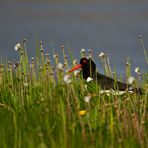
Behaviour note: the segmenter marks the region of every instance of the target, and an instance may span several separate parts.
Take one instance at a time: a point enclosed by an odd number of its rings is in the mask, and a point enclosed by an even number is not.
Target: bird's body
[[[111,89],[126,90],[128,87],[129,86],[125,83],[117,81],[109,77],[99,73],[96,73],[96,77],[95,78],[100,86],[102,87],[100,88],[107,89]]]
[[[131,86],[126,83],[121,82],[114,79],[105,75],[101,74],[97,72],[96,71],[96,65],[93,60],[85,58],[81,58],[83,59],[80,59],[80,64],[79,64],[70,70],[68,71],[71,72],[79,68],[82,68],[83,77],[86,81],[88,77],[90,77],[94,78],[92,79],[97,81],[98,85],[100,85],[102,89],[106,90],[110,89],[119,90],[125,91],[131,89]],[[134,88],[131,90],[138,92],[140,94],[142,94],[142,89],[140,88]]]

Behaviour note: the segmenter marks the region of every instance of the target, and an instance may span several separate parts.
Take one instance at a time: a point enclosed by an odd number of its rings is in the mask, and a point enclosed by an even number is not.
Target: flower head
[[[81,53],[84,53],[85,51],[85,49],[83,47],[81,50]]]
[[[85,115],[86,114],[86,110],[80,110],[79,113],[81,116]]]
[[[77,64],[77,60],[76,59],[73,61],[73,65],[76,65]]]
[[[63,64],[59,63],[57,66],[59,70],[64,70],[64,68]]]
[[[89,82],[93,81],[93,78],[89,77],[87,78],[87,82]]]
[[[67,84],[71,83],[72,81],[70,78],[70,74],[69,76],[68,74],[64,76],[63,81]]]
[[[17,43],[14,48],[15,51],[18,51],[21,47],[20,43]]]
[[[84,99],[86,103],[90,102],[90,101],[92,97],[89,95],[87,96],[85,96]]]
[[[134,83],[135,82],[135,78],[132,76],[131,75],[128,79],[128,84],[130,85]]]
[[[135,73],[139,73],[140,72],[140,68],[138,67],[135,68]]]
[[[103,52],[101,52],[98,56],[101,58],[105,56],[105,53]]]
[[[142,37],[141,33],[138,37],[140,40]]]
[[[53,57],[55,59],[59,56],[56,54],[54,54]]]
[[[80,70],[75,70],[74,73],[75,76],[78,76],[80,74]]]

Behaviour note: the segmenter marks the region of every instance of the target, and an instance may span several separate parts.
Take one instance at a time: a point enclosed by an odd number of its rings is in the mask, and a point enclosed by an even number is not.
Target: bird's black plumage
[[[95,80],[97,80],[98,84],[104,89],[111,89],[126,90],[128,87],[129,86],[125,83],[121,83],[123,82],[116,81],[112,78],[105,75],[101,74],[97,72],[96,71],[96,65],[93,60],[85,58],[82,58],[80,61],[81,66],[82,64],[82,68],[83,78],[86,79],[89,77],[91,77]]]
[[[79,68],[81,67],[82,69],[83,77],[86,81],[88,77],[92,77],[93,79],[97,81],[97,82],[101,87],[103,89],[109,89],[120,90],[125,91],[130,89],[132,87],[126,83],[121,82],[114,79],[105,75],[101,74],[97,72],[96,71],[96,65],[93,60],[89,59],[88,59],[84,57],[85,58],[81,58],[80,61]],[[142,94],[143,90],[140,88],[133,88],[132,90],[139,93],[140,94]],[[73,69],[73,70],[69,70],[71,71],[75,70],[76,68]]]

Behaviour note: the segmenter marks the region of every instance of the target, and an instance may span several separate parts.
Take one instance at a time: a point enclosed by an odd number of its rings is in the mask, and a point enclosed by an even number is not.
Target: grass
[[[75,77],[73,74],[65,80],[63,78],[66,74],[66,70],[68,67],[68,58],[65,54],[64,46],[62,46],[63,60],[64,61],[63,66],[57,66],[59,62],[59,58],[57,54],[54,55],[54,68],[49,55],[44,53],[42,41],[40,46],[37,46],[36,53],[37,53],[36,57],[29,60],[26,51],[26,40],[24,40],[16,49],[20,57],[19,62],[14,61],[10,62],[11,61],[6,62],[0,66],[0,144],[0,148],[14,147],[15,148],[24,147],[33,148],[44,148],[51,147],[56,148],[95,147],[148,147],[148,106],[147,102],[148,96],[148,74],[142,74],[142,86],[145,91],[145,93],[141,96],[135,93],[131,94],[127,92],[123,95],[117,95],[99,92],[100,88],[96,83],[88,82],[84,81],[79,73]],[[104,65],[107,70],[106,74],[111,75],[111,69],[109,65]],[[126,73],[130,73],[130,68],[128,68],[129,64],[127,64]],[[73,56],[70,52],[71,58],[71,63],[73,60]],[[81,56],[85,56],[85,50],[82,54]],[[106,62],[109,63],[108,56]],[[87,96],[90,100],[86,101]],[[90,57],[91,55],[91,51],[89,51]],[[144,50],[146,52],[145,47]]]

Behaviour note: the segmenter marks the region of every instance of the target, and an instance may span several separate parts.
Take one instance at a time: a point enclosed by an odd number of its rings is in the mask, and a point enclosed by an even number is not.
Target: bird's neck
[[[96,72],[94,71],[95,72],[86,71],[84,72],[83,73],[83,77],[86,81],[88,77],[90,77],[94,79],[96,78]]]

